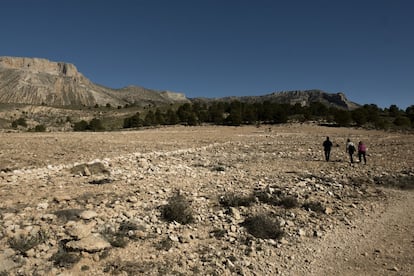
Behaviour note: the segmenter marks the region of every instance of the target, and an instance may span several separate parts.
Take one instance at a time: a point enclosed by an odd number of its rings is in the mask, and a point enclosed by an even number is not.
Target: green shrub
[[[27,127],[27,123],[25,118],[21,117],[20,118],[12,122],[12,126],[13,128],[17,128],[18,126]]]
[[[280,223],[269,215],[263,214],[258,214],[260,215],[253,216],[246,219],[241,225],[246,228],[247,232],[257,238],[268,239],[280,239],[284,234],[283,230],[280,227]]]
[[[74,123],[74,126],[73,127],[74,131],[84,131],[89,130],[89,126],[88,122],[84,121],[86,120],[81,120],[81,121]]]
[[[170,198],[167,205],[163,206],[162,211],[162,215],[164,219],[171,222],[174,221],[178,222],[182,224],[188,224],[193,222],[194,221],[193,212],[190,205],[189,201],[182,195],[178,194]]]
[[[34,131],[37,132],[44,132],[46,131],[46,127],[42,124],[38,125],[36,125]]]

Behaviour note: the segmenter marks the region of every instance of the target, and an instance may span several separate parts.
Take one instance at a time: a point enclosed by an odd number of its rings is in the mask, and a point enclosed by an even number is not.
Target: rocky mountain
[[[290,104],[292,105],[299,104],[302,106],[309,106],[311,103],[318,102],[322,103],[328,106],[350,110],[357,108],[359,105],[356,103],[349,101],[343,93],[328,93],[324,91],[320,90],[297,90],[295,91],[291,91],[275,92],[270,94],[259,96],[228,97],[211,99],[201,98],[192,99],[193,101],[200,102],[223,101],[231,101],[238,100],[242,102],[253,103],[257,102],[261,103],[265,101],[275,102],[282,104]]]
[[[51,106],[84,106],[105,105],[109,104],[115,106],[135,103],[140,105],[153,104],[164,104],[188,101],[184,94],[165,91],[162,92],[135,86],[131,86],[120,89],[112,89],[93,83],[78,71],[76,67],[72,64],[61,62],[53,62],[45,59],[18,57],[0,57],[0,103],[15,103],[37,105],[43,104]]]
[[[127,104],[134,104],[140,106],[190,102],[184,94],[167,91],[158,91],[136,86],[130,86],[119,89],[112,89],[92,82],[77,70],[73,64],[62,62],[55,62],[44,59],[19,57],[0,57],[0,103],[13,103],[34,105],[61,106],[93,106],[97,104],[103,106],[109,104],[113,106],[123,106]],[[191,100],[195,102],[229,101],[236,100],[244,102],[260,102],[267,101],[290,104],[298,104],[306,106],[314,102],[320,102],[326,105],[351,110],[359,105],[349,101],[343,93],[328,93],[321,90],[305,90],[303,91],[293,91],[277,92],[261,96],[228,97],[222,98],[196,98]]]

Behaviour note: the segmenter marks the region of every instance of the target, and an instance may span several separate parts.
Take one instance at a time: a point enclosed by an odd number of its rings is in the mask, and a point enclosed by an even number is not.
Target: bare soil
[[[40,217],[65,208],[83,208],[96,211],[99,215],[95,222],[100,226],[110,222],[115,224],[125,217],[142,220],[150,226],[139,241],[131,241],[126,248],[112,248],[105,258],[97,253],[82,252],[82,260],[72,268],[54,267],[49,257],[57,247],[56,241],[49,241],[48,249],[35,251],[34,256],[25,256],[24,262],[16,259],[17,253],[9,258],[15,262],[5,271],[12,275],[29,275],[34,272],[51,275],[102,275],[108,273],[140,274],[225,275],[414,275],[414,189],[399,189],[381,184],[398,183],[402,177],[409,182],[414,179],[414,135],[370,130],[338,128],[293,124],[268,127],[170,127],[135,131],[90,133],[0,133],[0,212],[2,234],[0,238],[0,273],[2,260],[6,263],[7,240],[17,229],[32,226],[29,221],[41,221]],[[330,211],[321,215],[299,207],[287,210],[258,203],[251,207],[238,207],[241,218],[233,217],[218,202],[219,197],[230,192],[248,194],[255,190],[269,188],[282,190],[298,198],[301,203],[311,199],[321,201]],[[271,213],[286,221],[285,229],[286,235],[282,241],[268,241],[251,237],[239,223],[244,217],[261,212]],[[190,227],[161,221],[159,209],[178,189],[192,200],[197,221]],[[347,137],[356,142],[363,140],[368,146],[367,164],[358,163],[350,164],[344,147]],[[74,175],[69,170],[75,165],[95,161],[105,163],[110,175]],[[323,160],[322,143],[328,135],[334,144],[330,163]],[[165,251],[156,247],[166,238],[173,241],[172,248]],[[101,185],[90,185],[91,181],[109,176],[114,182]],[[63,226],[51,226],[37,223],[59,236]],[[190,241],[178,241],[174,238],[188,231],[192,232]],[[217,229],[225,230],[225,238],[212,237],[211,232]],[[68,202],[56,202],[56,197],[69,196]],[[134,269],[132,264],[139,264],[140,269]],[[16,218],[7,218],[11,212]]]

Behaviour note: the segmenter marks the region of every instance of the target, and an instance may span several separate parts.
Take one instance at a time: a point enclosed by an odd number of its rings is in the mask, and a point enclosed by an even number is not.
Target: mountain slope
[[[33,58],[5,57],[0,57],[0,103],[16,103],[38,105],[43,104],[53,106],[85,106],[104,105],[108,104],[116,106],[134,103],[144,105],[149,103],[158,104],[163,104],[188,101],[183,94],[170,92],[161,92],[144,88],[131,86],[121,89],[112,89],[102,86],[93,83],[79,72],[76,67],[72,64],[60,62],[53,62],[45,59]]]

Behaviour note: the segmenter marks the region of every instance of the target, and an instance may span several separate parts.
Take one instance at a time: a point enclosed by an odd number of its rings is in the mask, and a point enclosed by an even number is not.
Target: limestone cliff
[[[183,94],[167,92],[172,94],[170,95],[154,90],[138,87],[129,87],[122,89],[112,89],[95,84],[81,74],[73,64],[61,62],[55,62],[44,59],[37,58],[15,57],[0,57],[0,103],[16,103],[38,105],[42,104],[52,106],[85,106],[104,105],[108,104],[116,106],[134,103],[137,104],[160,103],[182,102],[188,101]]]

